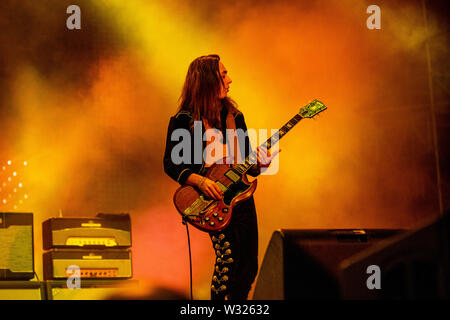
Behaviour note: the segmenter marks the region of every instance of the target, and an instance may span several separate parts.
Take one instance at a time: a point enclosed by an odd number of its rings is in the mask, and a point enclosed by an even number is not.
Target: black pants
[[[236,205],[232,213],[232,218],[229,225],[221,232],[211,232],[210,235],[214,249],[216,253],[216,260],[211,287],[211,300],[222,300],[226,299],[235,300],[246,300],[252,284],[256,277],[258,268],[258,234],[256,212],[253,196],[250,198]]]

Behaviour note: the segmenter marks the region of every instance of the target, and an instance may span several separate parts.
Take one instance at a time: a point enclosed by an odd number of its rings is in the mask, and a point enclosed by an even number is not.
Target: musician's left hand
[[[258,147],[257,150],[257,166],[261,168],[261,172],[263,172],[268,169],[269,166],[274,157],[280,152],[281,152],[281,149],[276,150],[272,155],[270,151],[263,147]]]

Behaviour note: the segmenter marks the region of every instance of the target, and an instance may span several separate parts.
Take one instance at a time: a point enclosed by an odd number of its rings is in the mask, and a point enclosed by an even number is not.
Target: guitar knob
[[[207,217],[206,216],[205,221],[209,221],[210,219],[211,218]]]
[[[223,208],[222,211],[224,213],[228,213],[229,209],[228,211],[228,208]]]
[[[214,222],[210,222],[210,225],[213,226],[214,226],[215,223]]]
[[[216,217],[219,215],[215,212],[214,214],[213,212],[213,216]]]
[[[223,218],[221,217],[218,218],[219,221],[223,221]]]

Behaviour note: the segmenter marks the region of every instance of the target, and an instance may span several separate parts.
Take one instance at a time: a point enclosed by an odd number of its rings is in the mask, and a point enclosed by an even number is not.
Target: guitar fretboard
[[[298,114],[297,114],[291,119],[275,133],[259,147],[264,147],[269,151],[273,144],[275,144],[303,118]],[[236,171],[240,174],[245,174],[251,167],[257,163],[257,149],[247,156],[244,163],[235,165],[232,169]]]

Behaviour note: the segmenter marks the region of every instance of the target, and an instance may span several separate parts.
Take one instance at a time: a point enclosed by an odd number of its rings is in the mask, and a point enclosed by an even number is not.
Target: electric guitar
[[[207,232],[216,231],[220,231],[227,227],[230,222],[233,210],[237,203],[249,198],[256,190],[257,183],[256,179],[251,182],[247,180],[246,173],[251,167],[257,163],[257,151],[255,150],[246,157],[245,162],[233,165],[226,163],[225,158],[213,164],[206,173],[206,177],[216,182],[223,192],[223,198],[219,200],[215,200],[208,197],[204,194],[196,187],[189,185],[182,186],[175,192],[173,200],[176,208],[185,220],[198,229]],[[315,100],[303,107],[302,107],[298,113],[264,143],[260,146],[270,150],[272,143],[276,143],[280,139],[296,125],[301,120],[305,118],[312,118],[327,108],[322,102]]]

